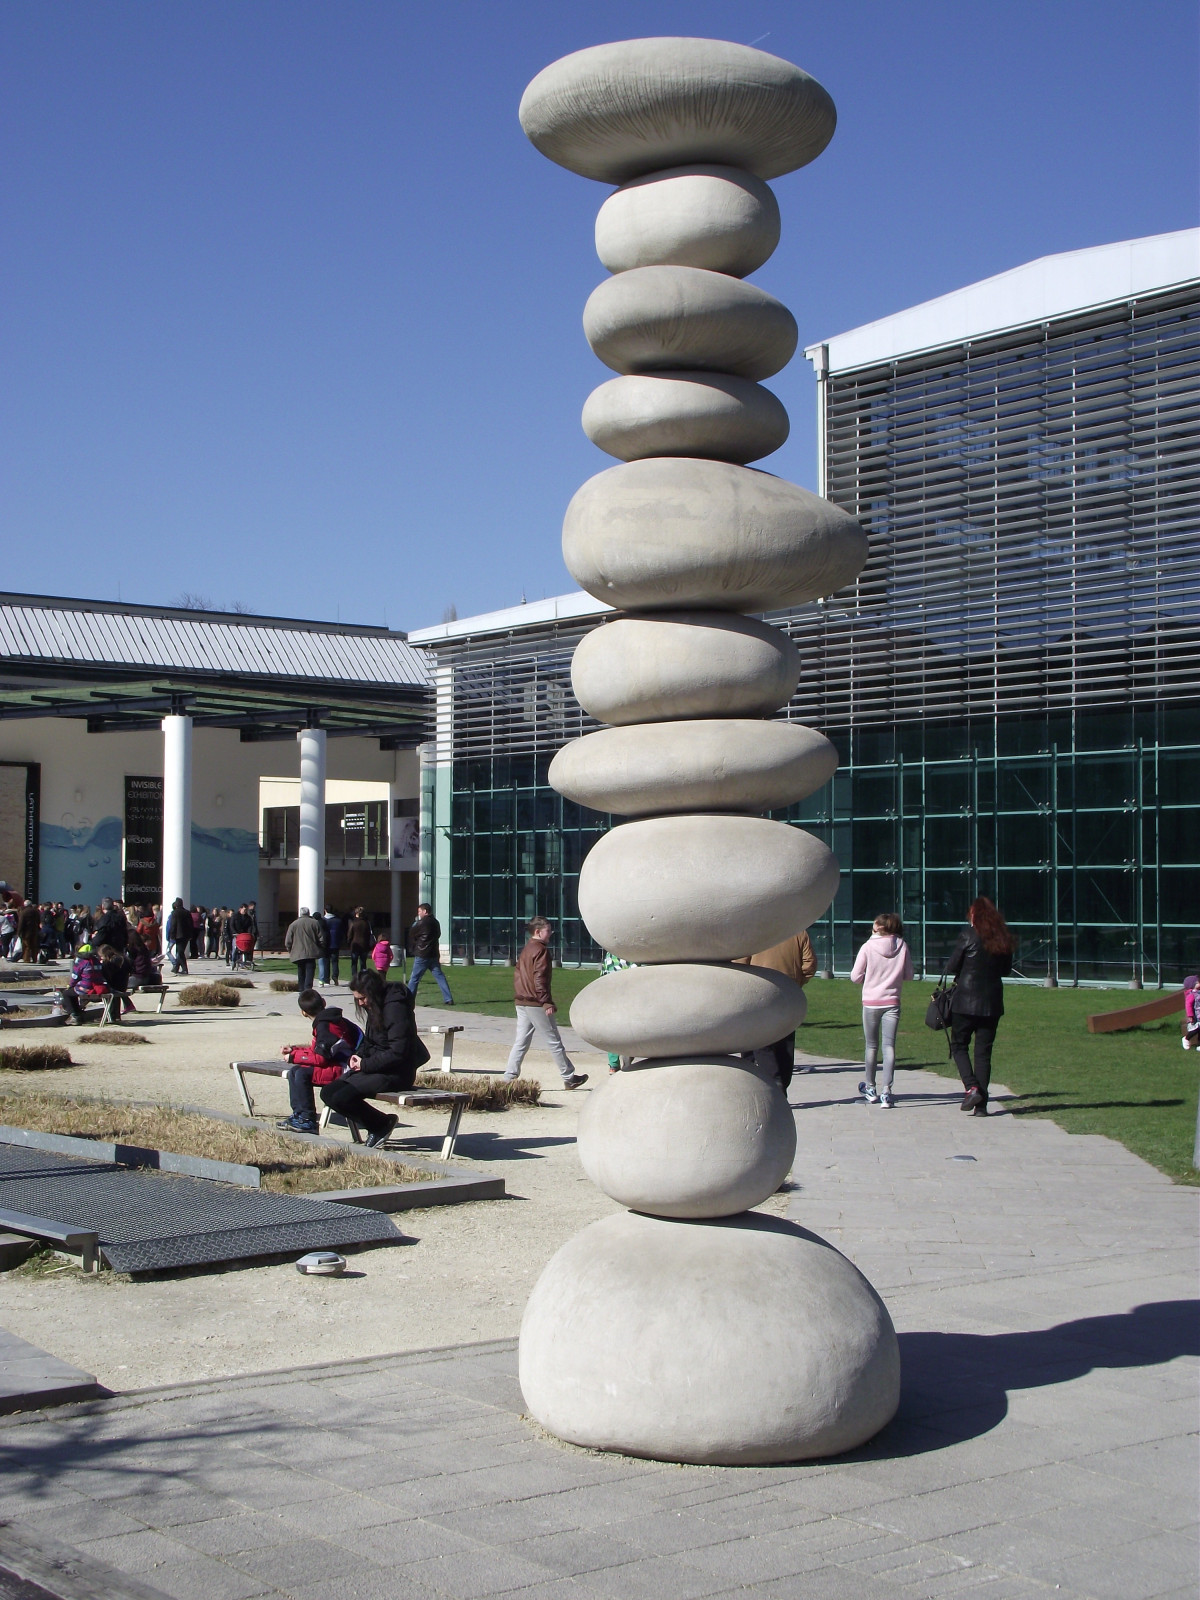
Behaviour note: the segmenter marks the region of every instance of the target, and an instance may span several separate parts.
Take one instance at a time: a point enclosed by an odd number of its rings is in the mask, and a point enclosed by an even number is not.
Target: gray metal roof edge
[[[439,644],[448,644],[467,637],[510,632],[613,612],[612,606],[582,591],[575,591],[570,593],[411,631],[409,642],[413,647],[435,650]]]
[[[254,613],[199,610],[176,607],[8,592],[0,592],[0,607],[13,606],[33,609],[104,613],[248,627],[262,627],[277,630],[294,630],[339,636],[370,636],[408,642],[408,632],[377,625],[344,623],[259,615]]]

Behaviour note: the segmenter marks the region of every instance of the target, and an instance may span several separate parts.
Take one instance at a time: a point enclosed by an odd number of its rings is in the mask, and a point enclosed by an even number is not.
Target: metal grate
[[[14,1146],[0,1147],[0,1208],[98,1230],[102,1257],[112,1269],[123,1272],[162,1270],[363,1243],[400,1243],[403,1236],[382,1213],[292,1195],[270,1194],[198,1179],[137,1170]]]

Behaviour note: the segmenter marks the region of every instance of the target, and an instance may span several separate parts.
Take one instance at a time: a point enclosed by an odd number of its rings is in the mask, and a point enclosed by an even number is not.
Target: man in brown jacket
[[[544,1046],[553,1055],[563,1080],[563,1089],[573,1090],[587,1081],[587,1074],[578,1074],[566,1054],[555,1020],[556,1007],[551,995],[551,960],[549,946],[552,929],[546,918],[535,917],[527,924],[529,940],[519,956],[514,973],[514,995],[517,1019],[517,1033],[504,1075],[506,1082],[520,1077],[522,1063],[536,1032]]]
[[[33,963],[38,961],[40,933],[40,913],[37,906],[31,900],[26,900],[18,913],[16,930],[21,942],[23,963]]]
[[[807,931],[801,932],[765,951],[740,959],[741,963],[776,971],[786,976],[802,987],[813,977],[816,971],[816,959]],[[773,1055],[785,1093],[789,1085],[794,1071],[795,1035],[793,1031],[783,1039],[767,1047],[764,1052]],[[807,1066],[799,1069],[804,1072],[813,1071],[812,1067]]]

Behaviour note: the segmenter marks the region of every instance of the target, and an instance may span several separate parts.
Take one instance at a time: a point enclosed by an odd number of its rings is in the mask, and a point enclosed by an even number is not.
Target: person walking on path
[[[320,919],[312,915],[309,907],[301,906],[297,917],[287,928],[284,940],[285,950],[296,966],[299,991],[311,990],[314,986],[317,961],[325,950],[325,928]]]
[[[895,1045],[900,1016],[903,982],[914,978],[912,956],[902,936],[903,924],[898,913],[883,913],[874,918],[872,935],[860,948],[851,972],[851,981],[863,984],[863,1024],[865,1044],[865,1080],[858,1087],[866,1102],[890,1108],[894,1105],[893,1085],[896,1059]],[[882,1060],[878,1086],[875,1080],[882,1042]]]
[[[774,970],[790,978],[801,987],[807,984],[816,972],[816,959],[807,931],[802,931],[767,950],[748,957],[739,958],[739,963]],[[785,1094],[795,1070],[795,1030],[768,1047],[762,1052],[773,1057]],[[803,1072],[814,1071],[811,1065],[798,1069]]]
[[[16,936],[20,940],[21,954],[21,961],[26,964],[32,964],[37,961],[40,936],[40,916],[37,905],[32,900],[25,900],[17,915],[16,924]]]
[[[192,916],[178,896],[173,902],[166,924],[165,933],[168,955],[173,972],[177,975],[188,975],[187,952],[193,929]]]
[[[152,958],[161,953],[161,929],[149,906],[142,906],[135,929]]]
[[[555,1020],[556,1009],[551,992],[551,960],[549,947],[552,931],[549,920],[535,916],[527,925],[529,939],[518,959],[514,973],[514,995],[517,1019],[516,1037],[505,1069],[504,1081],[513,1081],[520,1076],[522,1064],[535,1034],[554,1058],[562,1077],[563,1089],[574,1090],[587,1081],[587,1074],[578,1074],[567,1055]]]
[[[423,903],[417,906],[418,914],[408,932],[407,949],[413,960],[408,987],[415,998],[420,981],[426,972],[431,972],[437,981],[445,1005],[452,1006],[454,1002],[440,959],[441,928],[429,904]]]
[[[336,986],[340,981],[340,955],[345,929],[345,919],[330,906],[326,905],[322,919],[326,930],[326,952],[322,957],[320,963],[320,980],[323,987],[331,982]]]
[[[418,1068],[430,1058],[418,1036],[412,997],[404,983],[388,984],[382,975],[364,970],[351,980],[350,988],[355,997],[365,1032],[357,1052],[351,1056],[345,1076],[321,1088],[321,1098],[330,1109],[366,1129],[369,1148],[383,1144],[398,1124],[398,1116],[386,1115],[368,1103],[372,1095],[401,1091],[412,1088]]]
[[[345,942],[350,955],[351,983],[361,973],[366,970],[370,954],[375,942],[374,935],[361,905],[354,909],[353,915],[346,926]]]
[[[102,943],[108,945],[120,952],[125,950],[128,940],[128,923],[124,912],[110,897],[104,897],[101,902],[101,915],[94,928],[93,945],[97,950]]]
[[[960,1108],[979,1116],[987,1116],[991,1067],[991,1051],[1004,1008],[1002,978],[1012,972],[1014,941],[1002,915],[991,900],[980,895],[968,908],[968,925],[960,933],[946,970],[955,981],[951,1001],[951,1055],[966,1091]],[[969,1047],[974,1037],[974,1064]]]

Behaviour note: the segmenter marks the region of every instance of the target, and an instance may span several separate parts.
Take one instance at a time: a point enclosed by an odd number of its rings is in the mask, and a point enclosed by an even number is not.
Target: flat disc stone
[[[562,545],[565,565],[582,589],[615,607],[632,611],[695,608],[763,612],[830,595],[855,580],[869,552],[865,532],[847,512],[804,489],[765,472],[713,460],[661,456],[613,466],[584,483],[571,500],[564,519]]]
[[[531,1414],[552,1433],[581,1446],[668,1461],[731,1465],[778,1463],[838,1454],[867,1442],[894,1417],[900,1397],[900,1354],[893,1324],[881,1299],[860,1272],[828,1242],[792,1222],[755,1212],[713,1221],[677,1221],[625,1212],[594,1222],[561,1248],[542,1272],[527,1304],[520,1336],[519,1381]]]
[[[703,457],[744,464],[763,457],[778,449],[788,438],[789,421],[786,409],[774,394],[758,384],[742,378],[713,372],[684,371],[619,376],[597,387],[583,405],[582,427],[592,442],[612,456],[627,461],[659,456]]]
[[[730,716],[766,716],[788,702],[797,687],[801,671],[800,654],[784,632],[758,620],[728,612],[694,611],[613,617],[587,634],[576,648],[571,669],[573,690],[582,707],[598,721],[620,725],[690,718]]]
[[[836,747],[820,733],[803,725],[752,719],[699,719],[608,728],[572,741],[559,750],[549,766],[548,781],[560,794],[595,811],[629,817],[690,811],[762,812],[783,809],[825,786],[839,766]]]
[[[595,225],[596,252],[611,273],[648,265],[687,265],[744,277],[767,261],[779,242],[781,225],[777,200],[768,186],[741,169],[709,165],[670,169],[634,180],[611,195],[600,208]]]
[[[659,168],[713,162],[742,168],[768,180],[814,161],[832,139],[837,112],[827,90],[799,68],[769,53],[725,41],[684,37],[659,37],[616,42],[581,50],[552,63],[532,80],[522,98],[519,114],[522,127],[534,146],[551,160],[583,176],[616,185]]]
[[[810,926],[831,904],[840,881],[837,860],[823,842],[791,825],[757,817],[700,814],[642,819],[618,825],[598,840],[583,862],[578,881],[578,910],[599,946],[632,962],[723,961],[762,951]]]
[[[658,1058],[692,1053],[725,1054],[761,1049],[780,1040],[801,1025],[806,1013],[805,990],[781,972],[741,964],[680,962],[648,966],[631,966],[606,975],[586,985],[571,1003],[571,1027],[596,1048],[625,1056]]]

